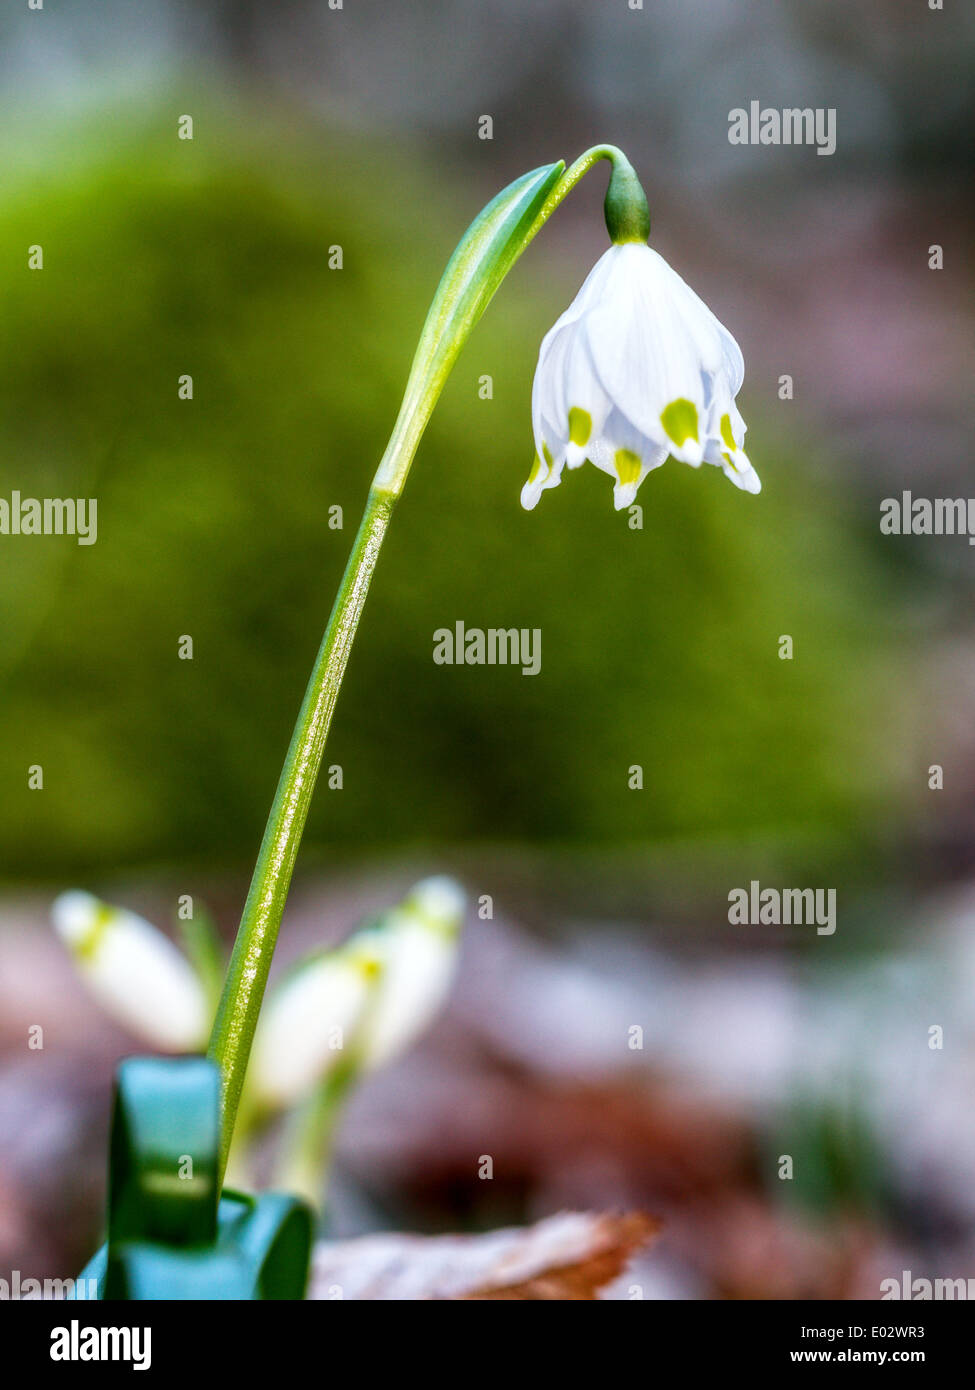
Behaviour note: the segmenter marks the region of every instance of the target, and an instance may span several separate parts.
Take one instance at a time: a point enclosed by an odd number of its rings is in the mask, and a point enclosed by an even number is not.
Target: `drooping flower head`
[[[667,262],[646,244],[650,218],[641,189],[628,165],[618,173],[615,164],[606,206],[608,224],[614,243],[594,266],[575,299],[542,341],[533,385],[532,416],[536,458],[520,498],[525,509],[533,509],[543,490],[557,486],[564,467],[576,468],[588,459],[613,478],[616,510],[630,506],[644,477],[671,456],[697,468],[703,462],[719,466],[738,488],[757,494],[762,486],[743,448],[746,427],[734,400],[745,376],[742,354],[734,338]]]

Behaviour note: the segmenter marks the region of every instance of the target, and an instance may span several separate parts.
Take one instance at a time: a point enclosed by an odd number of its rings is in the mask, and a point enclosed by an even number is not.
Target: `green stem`
[[[395,501],[400,496],[421,436],[459,352],[508,271],[569,192],[594,163],[605,157],[613,162],[613,176],[636,177],[624,155],[612,145],[591,148],[566,171],[562,161],[530,172],[499,193],[471,224],[448,263],[422,329],[399,415],[378,469],[306,691],[270,813],[223,988],[208,1052],[221,1070],[221,1124],[220,1181],[224,1173],[251,1046],[290,883],[334,708],[361,613]]]
[[[324,1206],[334,1137],[342,1111],[358,1074],[358,1067],[353,1063],[338,1068],[327,1076],[292,1118],[291,1131],[286,1140],[285,1156],[275,1175],[274,1188],[302,1197],[317,1211]]]
[[[571,190],[596,163],[604,159],[609,160],[615,167],[620,163],[631,168],[625,155],[618,147],[608,144],[600,144],[592,147],[579,156],[564,173],[544,203],[538,217],[538,224],[532,231],[533,236],[557,208]]]
[[[308,685],[275,795],[240,924],[210,1042],[209,1055],[219,1066],[222,1074],[221,1179],[225,1167],[251,1045],[292,874],[341,682],[395,498],[372,488]]]
[[[614,242],[633,240],[646,241],[650,230],[650,216],[645,193],[628,158],[617,146],[607,144],[590,147],[567,169],[543,205],[529,238],[534,235],[586,173],[598,162],[605,159],[611,163],[612,170],[604,203],[604,212],[608,232]]]

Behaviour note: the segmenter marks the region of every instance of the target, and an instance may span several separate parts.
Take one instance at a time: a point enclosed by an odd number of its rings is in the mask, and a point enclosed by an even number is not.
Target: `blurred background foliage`
[[[450,249],[482,199],[461,182],[447,194],[435,171],[407,154],[306,130],[292,118],[197,102],[195,140],[176,140],[173,104],[73,133],[74,158],[8,189],[2,212],[0,439],[7,481],[24,495],[98,497],[98,544],[9,536],[2,546],[4,715],[0,744],[0,853],[8,876],[63,875],[176,859],[221,865],[248,859],[256,846],[300,697],[372,473],[394,416],[425,308]],[[642,487],[643,530],[613,512],[607,479],[585,468],[527,516],[516,500],[531,455],[529,393],[538,342],[604,244],[594,222],[582,262],[558,270],[534,246],[501,291],[462,357],[421,449],[375,582],[325,762],[343,767],[342,791],[319,791],[307,842],[333,848],[489,840],[624,846],[672,836],[767,838],[862,833],[891,789],[891,767],[875,740],[895,713],[885,613],[892,583],[841,494],[811,479],[805,464],[813,440],[788,434],[761,397],[744,395],[752,451],[767,488],[758,501],[735,492],[715,469],[696,474],[671,462]],[[542,670],[434,666],[432,632],[460,619],[468,626],[540,628]],[[44,272],[25,270],[27,245],[44,244]],[[44,795],[27,790],[27,763],[44,766]],[[644,792],[626,785],[632,763],[644,766]],[[193,375],[193,401],[177,398],[180,374]],[[779,636],[795,640],[795,660],[779,660]],[[328,269],[328,248],[342,245],[344,268]],[[181,635],[193,637],[193,660],[177,659]],[[344,530],[329,528],[331,506],[343,507]],[[493,400],[478,396],[483,374],[493,378]]]

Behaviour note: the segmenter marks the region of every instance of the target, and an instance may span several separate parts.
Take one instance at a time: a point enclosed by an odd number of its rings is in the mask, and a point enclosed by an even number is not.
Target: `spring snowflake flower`
[[[463,890],[450,878],[436,877],[419,882],[399,905],[353,935],[339,948],[315,954],[299,964],[270,995],[257,1028],[248,1080],[258,1104],[276,1109],[298,1101],[344,1060],[365,1071],[381,1066],[407,1049],[441,1009],[453,976],[465,901]]]
[[[364,935],[384,960],[384,969],[378,983],[375,1007],[369,1014],[361,1041],[363,1064],[370,1068],[381,1066],[401,1053],[431,1024],[446,998],[455,971],[459,934],[465,907],[465,896],[458,883],[443,875],[419,882],[381,925]]]
[[[52,918],[58,934],[71,951],[80,974],[101,1006],[118,1022],[154,1046],[172,1052],[194,1051],[204,1045],[210,1021],[204,990],[190,963],[166,936],[134,912],[109,906],[87,892],[71,891],[60,895],[52,905]]]
[[[299,963],[268,998],[258,1024],[247,1080],[260,1104],[277,1109],[294,1103],[305,1095],[344,1058],[347,1040],[353,1038],[383,964],[379,957],[353,940],[337,950],[318,952]]]
[[[743,448],[746,427],[734,401],[744,377],[743,356],[734,338],[661,256],[644,243],[632,239],[610,247],[593,268],[574,301],[542,341],[533,385],[532,416],[536,458],[521,495],[522,506],[532,510],[544,490],[558,485],[564,465],[574,469],[588,459],[614,479],[614,501],[617,511],[631,505],[645,476],[671,456],[697,468],[703,462],[719,466],[738,488],[756,494],[762,486]]]

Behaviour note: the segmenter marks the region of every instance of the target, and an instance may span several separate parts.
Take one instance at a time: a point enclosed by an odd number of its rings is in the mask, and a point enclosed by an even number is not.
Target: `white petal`
[[[521,494],[521,505],[527,510],[532,510],[536,506],[542,491],[558,485],[565,459],[556,464],[543,461],[536,455],[529,478],[523,486]]]
[[[705,457],[706,462],[721,467],[726,476],[740,489],[756,495],[761,491],[761,482],[746,453],[740,449],[729,450],[723,443],[708,442]]]
[[[707,462],[721,467],[727,477],[740,489],[756,495],[761,489],[761,483],[742,446],[746,430],[745,423],[733,400],[726,395],[719,395],[714,400],[709,414],[708,435],[705,447],[705,458]]]
[[[417,914],[434,925],[450,933],[456,933],[461,925],[466,906],[466,895],[458,882],[446,875],[436,875],[421,881],[414,886],[404,903],[403,910]]]
[[[720,372],[724,377],[730,396],[736,396],[744,380],[744,361],[739,345],[732,335],[704,302],[666,261],[659,257],[668,278],[670,291],[681,306],[684,316],[695,326],[698,336],[703,340],[713,341],[713,335],[717,337],[720,355]]]
[[[725,456],[722,460],[722,467],[725,474],[738,488],[752,494],[758,494],[761,490],[761,482],[746,453],[742,450],[737,450],[733,454]]]
[[[540,457],[544,457],[544,445],[548,446],[556,466],[565,461],[572,469],[585,461],[589,439],[599,433],[612,404],[594,369],[586,337],[574,320],[564,325],[555,335],[548,335],[541,350],[533,384],[532,406],[536,445]],[[583,436],[574,443],[571,437],[573,420],[580,425],[584,417],[588,418]]]
[[[543,487],[542,481],[530,479],[523,485],[520,496],[521,507],[529,511],[534,509],[540,498]]]
[[[620,510],[632,504],[641,483],[648,473],[665,462],[669,452],[666,445],[661,446],[641,434],[619,410],[614,409],[607,420],[601,438],[594,443],[591,455],[594,464],[614,479],[614,508]],[[639,471],[633,475],[633,457],[639,460]]]
[[[532,414],[536,451],[544,459],[544,445],[548,446],[557,465],[567,453],[570,467],[577,467],[585,458],[569,441],[568,412],[573,407],[586,411],[591,417],[593,435],[597,432],[612,403],[595,374],[585,338],[579,331],[585,316],[603,300],[616,270],[618,248],[611,247],[596,263],[569,307],[559,318],[542,340],[533,383]]]
[[[171,1051],[194,1051],[204,1044],[210,1020],[204,990],[191,965],[168,938],[135,913],[108,906],[86,892],[71,892],[60,895],[51,908],[56,930],[71,949],[81,975],[98,1002],[115,1020],[154,1046]]]
[[[370,943],[382,957],[385,966],[374,997],[364,1019],[360,1041],[364,1063],[369,1067],[378,1067],[406,1049],[431,1022],[442,1006],[455,971],[458,940],[466,900],[462,888],[453,880],[441,877],[420,882],[379,928],[369,933]]]
[[[668,266],[648,247],[629,245],[615,248],[619,255],[602,301],[586,316],[584,327],[594,365],[606,392],[644,434],[663,437],[659,414],[670,401],[682,396],[702,404],[701,370],[704,350],[712,346],[715,368],[720,356],[717,339],[701,346],[694,326],[686,320],[674,295]]]
[[[265,1004],[255,1038],[248,1078],[258,1102],[279,1107],[290,1105],[308,1092],[356,1046],[356,1030],[382,967],[376,955],[346,947],[314,957],[298,966],[271,994]]]
[[[377,996],[364,1021],[360,1043],[363,1063],[370,1069],[383,1065],[407,1049],[421,1032],[427,1028],[441,1008],[453,977],[457,952],[454,940],[411,919],[380,930],[386,938],[382,947],[385,967],[377,991]]]
[[[522,492],[522,504],[530,510],[546,488],[558,485],[563,467],[578,467],[587,457],[613,477],[616,509],[630,505],[644,476],[670,455],[695,467],[706,459],[720,465],[738,486],[753,492],[761,486],[743,450],[744,424],[733,401],[744,376],[743,358],[735,339],[665,260],[644,244],[629,243],[611,247],[598,261],[573,302],[542,341],[532,394],[533,429],[541,464]],[[724,415],[732,422],[722,435],[719,426]],[[733,433],[734,446],[727,445],[727,433]]]
[[[406,1048],[429,1023],[441,1006],[452,976],[465,901],[463,890],[452,878],[437,876],[418,883],[397,908],[384,916],[380,925],[359,930],[340,948],[315,956],[298,966],[272,994],[266,1004],[257,1031],[248,1078],[257,1102],[282,1108],[305,1096],[345,1058],[364,1068],[378,1067]]]

